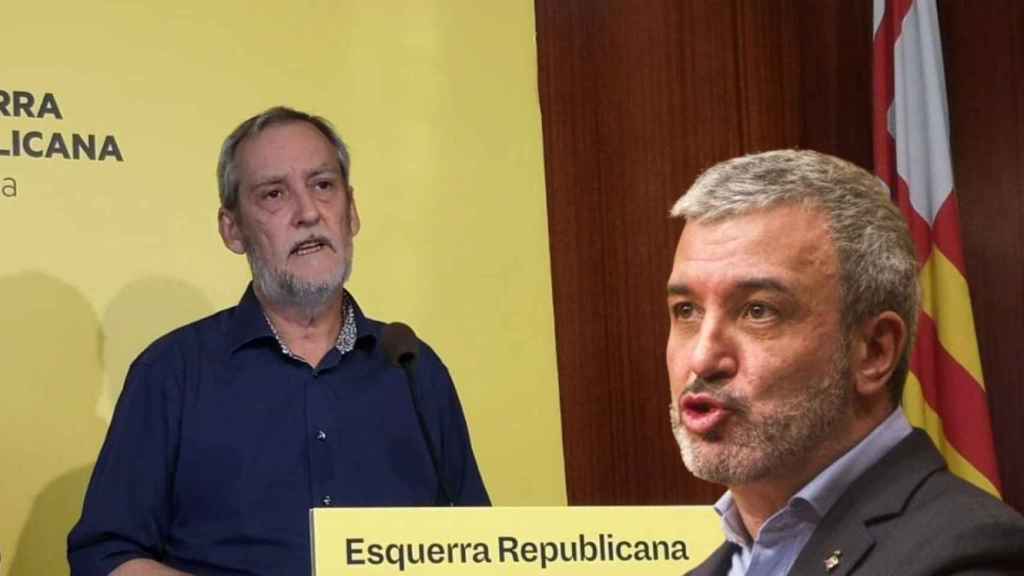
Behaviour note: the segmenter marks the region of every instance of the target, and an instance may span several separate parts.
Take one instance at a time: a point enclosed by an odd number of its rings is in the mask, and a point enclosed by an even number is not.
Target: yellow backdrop
[[[4,9],[4,41],[8,48],[0,83],[0,338],[4,393],[0,408],[0,575],[65,574],[65,536],[80,512],[81,498],[128,364],[147,343],[169,329],[237,302],[249,276],[244,258],[229,254],[216,234],[215,162],[221,138],[242,119],[273,104],[288,104],[331,118],[351,145],[356,197],[363,221],[351,287],[370,316],[409,322],[446,359],[462,396],[483,473],[497,505],[563,504],[565,498],[555,361],[532,3],[459,0],[253,2],[238,0],[166,2],[109,0],[101,2],[13,3]]]

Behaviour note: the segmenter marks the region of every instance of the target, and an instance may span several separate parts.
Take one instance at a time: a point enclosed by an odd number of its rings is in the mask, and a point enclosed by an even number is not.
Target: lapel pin
[[[831,573],[840,563],[840,559],[842,555],[842,550],[835,549],[824,561],[824,565],[827,572]]]

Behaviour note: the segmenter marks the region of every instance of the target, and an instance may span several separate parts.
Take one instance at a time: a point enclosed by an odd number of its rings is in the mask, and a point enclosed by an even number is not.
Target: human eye
[[[699,311],[696,305],[690,301],[678,301],[670,303],[670,314],[674,320],[684,321],[691,321],[697,318]]]
[[[743,315],[752,321],[760,323],[766,323],[775,320],[779,315],[778,310],[769,304],[761,302],[750,302],[744,309]]]
[[[674,317],[679,318],[687,318],[691,317],[694,311],[694,307],[692,303],[688,302],[680,302],[672,305],[672,312]]]
[[[267,210],[273,211],[280,207],[286,198],[286,192],[283,188],[276,186],[272,186],[259,189],[256,192],[256,197],[260,205]]]
[[[337,183],[335,179],[331,177],[322,177],[312,180],[312,187],[314,191],[323,196],[329,196],[337,189]]]

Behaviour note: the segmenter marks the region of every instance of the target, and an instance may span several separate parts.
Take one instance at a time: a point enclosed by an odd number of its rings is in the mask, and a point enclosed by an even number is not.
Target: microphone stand
[[[437,451],[418,400],[415,371],[419,342],[412,329],[406,324],[399,322],[394,322],[384,326],[382,332],[382,346],[386,355],[393,365],[400,368],[405,375],[413,407],[422,436],[427,446],[428,452],[432,467],[437,477],[440,494],[448,506],[454,506],[455,502],[447,485],[446,478],[441,469]]]

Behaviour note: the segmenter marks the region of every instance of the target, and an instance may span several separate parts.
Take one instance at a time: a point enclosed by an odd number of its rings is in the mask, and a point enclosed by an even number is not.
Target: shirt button
[[[316,439],[320,441],[326,441],[327,437],[327,436],[326,432],[322,430],[318,430],[316,433]]]
[[[330,506],[332,502],[332,498],[328,495],[329,496],[325,496],[322,500],[322,504],[325,506]]]

